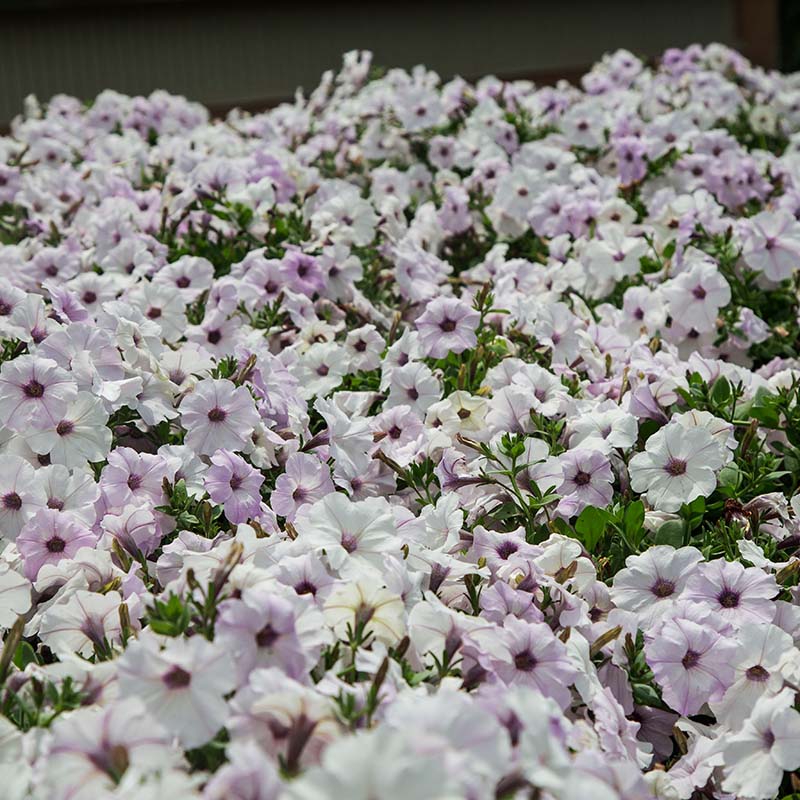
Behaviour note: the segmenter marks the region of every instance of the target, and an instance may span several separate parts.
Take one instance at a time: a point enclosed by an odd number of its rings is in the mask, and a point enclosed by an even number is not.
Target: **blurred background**
[[[325,69],[339,67],[342,52],[353,48],[372,49],[377,65],[410,67],[421,62],[448,78],[456,74],[471,79],[490,73],[503,78],[529,78],[541,83],[577,78],[606,51],[624,47],[643,57],[653,57],[668,47],[716,41],[735,47],[757,64],[791,71],[800,69],[800,0],[601,0],[564,0],[560,2],[445,2],[409,0],[402,2],[259,2],[255,0],[227,0],[223,3],[198,0],[0,0],[0,126],[4,127],[21,110],[24,97],[31,92],[43,100],[62,91],[88,100],[107,87],[131,94],[146,94],[159,87],[202,102],[219,114],[234,106],[257,110],[290,98],[298,85],[310,92]]]

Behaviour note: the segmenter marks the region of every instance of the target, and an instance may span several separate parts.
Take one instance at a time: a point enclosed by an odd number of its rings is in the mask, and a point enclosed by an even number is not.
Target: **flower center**
[[[128,477],[127,484],[128,488],[132,491],[136,491],[142,484],[142,479],[140,475],[133,474]]]
[[[42,398],[45,388],[43,385],[34,379],[29,382],[23,387],[23,391],[26,397],[34,399]]]
[[[356,551],[358,546],[358,542],[357,537],[351,534],[347,533],[343,533],[341,539],[341,545],[348,553],[352,553]]]
[[[269,623],[256,634],[256,642],[259,647],[271,647],[279,637],[279,635]]]
[[[771,674],[761,665],[757,664],[747,669],[745,674],[748,680],[756,682],[764,682],[768,680]]]
[[[702,286],[698,286],[693,289],[692,293],[695,298],[699,300],[705,299],[707,292]]]
[[[10,510],[19,510],[22,506],[22,501],[19,495],[15,492],[10,492],[3,496],[3,506]]]
[[[225,411],[219,407],[215,407],[208,412],[207,416],[210,421],[216,423],[220,423],[225,420],[227,415]]]
[[[671,457],[664,466],[665,471],[670,475],[676,477],[686,474],[687,464],[686,460]]]
[[[92,764],[109,775],[114,781],[119,782],[129,766],[129,755],[127,750],[124,745],[116,744],[107,749],[99,752],[90,753],[88,757]]]
[[[512,541],[503,541],[496,549],[498,556],[503,559],[506,559],[519,550],[518,545]]]
[[[56,427],[56,431],[59,436],[65,436],[71,434],[74,430],[74,423],[68,420],[61,420]]]
[[[532,672],[538,663],[534,655],[528,651],[524,651],[515,655],[514,660],[515,667],[519,670],[525,672]]]
[[[700,660],[700,654],[693,650],[689,649],[686,653],[682,659],[682,664],[684,668],[688,670],[694,668],[699,664]]]
[[[445,332],[453,332],[456,328],[456,321],[446,318],[441,321],[440,325],[440,329]]]
[[[48,540],[46,546],[47,550],[51,553],[60,553],[64,551],[66,543],[63,539],[57,536],[55,536]]]
[[[654,595],[659,598],[665,598],[671,596],[675,591],[675,586],[673,582],[661,578],[660,577],[652,587],[651,590]]]
[[[723,608],[734,608],[739,605],[740,595],[736,592],[729,589],[725,589],[718,595],[718,601]]]
[[[590,474],[584,471],[578,471],[574,477],[574,481],[576,485],[581,486],[586,485],[590,483],[591,478]]]
[[[191,674],[179,666],[174,664],[170,669],[162,678],[165,685],[170,689],[180,689],[188,687],[191,682]]]

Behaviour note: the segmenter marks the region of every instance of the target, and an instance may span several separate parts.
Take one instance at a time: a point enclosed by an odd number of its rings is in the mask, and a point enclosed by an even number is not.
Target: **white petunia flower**
[[[677,423],[671,423],[650,437],[646,442],[645,451],[637,454],[632,458],[629,467],[632,488],[635,492],[646,493],[648,502],[657,510],[676,511],[685,503],[689,503],[696,498],[709,496],[716,487],[716,473],[723,465],[722,451],[716,439],[704,428],[687,429]]]

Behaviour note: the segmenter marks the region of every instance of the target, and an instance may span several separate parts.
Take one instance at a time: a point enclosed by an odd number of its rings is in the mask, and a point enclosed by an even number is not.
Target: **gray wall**
[[[472,78],[489,72],[506,77],[529,76],[546,80],[560,74],[572,77],[608,50],[623,46],[649,57],[672,45],[717,41],[740,47],[741,32],[737,29],[737,3],[726,0],[675,0],[660,2],[566,0],[562,2],[424,2],[268,3],[231,0],[227,3],[167,2],[85,5],[78,8],[32,8],[30,1],[15,10],[0,11],[0,125],[18,113],[25,95],[32,92],[44,99],[59,91],[90,98],[107,86],[133,95],[160,88],[188,95],[218,110],[237,104],[256,107],[289,97],[297,84],[311,90],[324,69],[339,65],[341,52],[353,48],[373,49],[376,63],[389,66],[424,63],[446,76],[460,74]]]

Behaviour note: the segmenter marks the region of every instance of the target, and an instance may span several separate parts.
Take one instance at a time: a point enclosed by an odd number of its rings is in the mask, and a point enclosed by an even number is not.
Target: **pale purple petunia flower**
[[[477,345],[476,329],[480,318],[480,314],[464,301],[457,298],[438,297],[428,302],[422,315],[417,319],[416,326],[419,333],[419,343],[427,355],[433,358],[444,358],[449,352],[460,353]]]
[[[163,651],[154,636],[142,636],[127,647],[118,664],[121,697],[138,697],[156,719],[187,748],[200,746],[212,739],[228,718],[230,712],[223,696],[235,688],[235,675],[232,654],[199,636],[169,639]]]
[[[163,480],[167,476],[168,464],[162,456],[145,453],[139,453],[131,448],[118,447],[109,454],[108,461],[101,474],[100,486],[107,501],[112,507],[120,508],[127,504],[145,501],[155,505],[160,504],[163,498]]]
[[[206,474],[205,487],[213,501],[223,505],[226,518],[233,524],[238,524],[258,515],[261,504],[260,487],[265,478],[240,456],[227,450],[218,450],[211,458],[212,465]]]
[[[312,655],[303,645],[297,629],[297,612],[294,604],[285,597],[262,590],[247,590],[241,600],[231,600],[221,605],[215,631],[220,643],[234,655],[240,685],[245,684],[251,671],[258,667],[277,666],[290,677],[300,681],[312,664]]]
[[[580,514],[588,505],[603,508],[610,504],[613,494],[612,485],[614,477],[607,455],[598,450],[579,450],[570,450],[560,458],[564,479],[557,491],[562,497],[557,510],[567,518]]]
[[[542,692],[545,696],[553,698],[562,708],[566,708],[570,700],[569,686],[578,675],[567,655],[566,649],[545,623],[532,623],[510,616],[505,619],[503,627],[506,634],[506,640],[511,656],[511,661],[497,660],[494,666],[500,680],[509,685],[523,685],[535,688]]]
[[[777,609],[772,599],[778,594],[779,587],[774,577],[755,567],[746,568],[743,564],[720,559],[699,565],[687,583],[684,597],[703,604],[737,628],[749,625],[761,625],[772,622]]]
[[[655,630],[645,649],[647,662],[653,671],[655,679],[661,687],[665,702],[672,708],[684,715],[696,714],[706,702],[720,700],[734,680],[735,675],[731,660],[737,649],[737,641],[730,635],[731,629],[723,623],[718,623],[710,613],[701,614],[692,619],[680,616],[666,620]]]
[[[77,394],[77,384],[70,374],[51,360],[31,355],[24,355],[10,361],[6,361],[0,369],[0,422],[14,430],[24,432],[31,427],[36,428],[58,423],[65,415],[69,404]]]
[[[642,623],[647,624],[669,612],[682,593],[687,582],[702,560],[702,554],[695,547],[684,547],[676,549],[667,545],[658,545],[649,548],[642,554],[629,556],[626,560],[626,568],[616,574],[610,591],[612,600],[620,608],[641,614]]]
[[[270,498],[270,504],[275,513],[285,517],[289,522],[293,521],[298,509],[304,505],[316,502],[335,489],[330,476],[330,469],[315,456],[305,453],[294,453],[287,460],[284,471],[278,478]]]
[[[0,455],[0,533],[4,538],[12,540],[16,538],[23,526],[37,510],[45,506],[47,498],[43,487],[37,482],[34,469],[29,462],[18,456],[5,453]]]
[[[220,449],[243,451],[259,419],[252,397],[245,387],[237,386],[227,379],[206,379],[197,384],[194,390],[181,404],[181,420],[188,430],[184,442],[200,455],[211,455]]]
[[[44,508],[39,511],[25,524],[16,540],[17,547],[22,555],[24,563],[24,575],[34,582],[43,564],[56,564],[64,559],[70,559],[83,547],[92,547],[96,545],[97,537],[94,533],[68,514],[63,514],[56,510]]]

